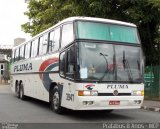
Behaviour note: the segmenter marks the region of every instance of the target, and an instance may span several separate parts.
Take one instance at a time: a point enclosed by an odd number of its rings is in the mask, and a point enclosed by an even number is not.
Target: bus
[[[110,112],[115,109],[136,109],[141,107],[144,97],[144,78],[143,80],[144,63],[143,54],[139,36],[136,25],[120,21],[99,18],[85,17],[70,17],[58,23],[52,27],[37,35],[30,40],[14,47],[12,51],[11,78],[11,89],[16,93],[17,97],[23,100],[26,96],[45,101],[50,103],[51,109],[57,113],[62,113],[64,109],[79,110],[105,110],[106,112]]]

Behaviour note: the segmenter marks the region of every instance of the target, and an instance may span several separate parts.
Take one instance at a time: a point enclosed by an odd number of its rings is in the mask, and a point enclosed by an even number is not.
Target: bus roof
[[[70,17],[63,20],[53,26],[42,32],[36,35],[29,40],[19,45],[14,47],[13,49],[14,49],[33,40],[34,38],[38,37],[44,33],[47,32],[52,29],[66,22],[71,22],[80,20],[78,21],[88,21],[101,22],[113,24],[125,25],[126,26],[136,27],[136,25],[132,23],[124,22],[121,21],[108,19],[100,18],[88,17],[78,16],[76,17]]]
[[[124,25],[134,27],[136,27],[136,25],[132,23],[124,22],[116,20],[107,19],[101,18],[87,17],[70,17],[66,19],[65,19],[61,22],[60,23],[60,24],[64,22],[74,21],[78,20],[85,21],[89,21],[102,22],[116,24]]]

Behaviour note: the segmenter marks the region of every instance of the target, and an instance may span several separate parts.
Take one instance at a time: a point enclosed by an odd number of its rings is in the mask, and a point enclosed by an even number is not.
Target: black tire
[[[57,86],[55,86],[52,91],[51,94],[51,99],[50,103],[51,105],[51,109],[55,112],[59,114],[62,114],[64,112],[64,108],[62,107],[61,106],[61,97],[60,92]]]
[[[15,92],[17,97],[20,98],[20,89],[18,81],[15,85]]]
[[[20,86],[19,97],[21,100],[25,100],[24,90],[23,83],[21,81],[19,88]]]

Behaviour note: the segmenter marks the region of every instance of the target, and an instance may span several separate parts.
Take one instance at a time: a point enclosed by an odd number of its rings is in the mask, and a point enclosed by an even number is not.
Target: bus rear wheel
[[[17,81],[15,88],[15,92],[17,97],[20,98],[20,90],[19,83]]]
[[[24,90],[23,83],[21,81],[19,88],[20,87],[19,95],[20,93],[19,97],[22,101],[23,100],[25,99]]]
[[[51,94],[51,103],[50,101],[51,105],[51,109],[55,112],[59,114],[62,114],[64,110],[62,106],[61,108],[61,101],[60,90],[59,92],[57,85],[54,89],[53,87],[53,90]]]

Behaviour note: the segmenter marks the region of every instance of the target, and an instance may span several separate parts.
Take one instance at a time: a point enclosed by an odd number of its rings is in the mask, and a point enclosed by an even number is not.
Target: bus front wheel
[[[57,86],[55,87],[54,87],[52,92],[51,95],[51,109],[57,113],[59,114],[63,113],[63,109],[64,110],[62,106],[61,108],[61,99],[60,92]]]

